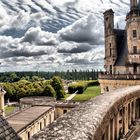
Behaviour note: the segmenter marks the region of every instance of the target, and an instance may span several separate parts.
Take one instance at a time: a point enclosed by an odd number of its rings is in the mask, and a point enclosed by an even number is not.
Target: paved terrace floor
[[[12,127],[16,132],[19,132],[21,130],[33,121],[37,119],[39,117],[45,113],[50,109],[51,109],[51,107],[43,106],[36,106],[29,108],[14,115],[8,118],[7,119],[7,120]]]

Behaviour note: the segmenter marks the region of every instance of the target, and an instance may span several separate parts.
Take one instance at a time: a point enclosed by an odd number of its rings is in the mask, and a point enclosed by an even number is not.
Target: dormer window
[[[137,31],[135,30],[133,30],[133,38],[137,38]]]

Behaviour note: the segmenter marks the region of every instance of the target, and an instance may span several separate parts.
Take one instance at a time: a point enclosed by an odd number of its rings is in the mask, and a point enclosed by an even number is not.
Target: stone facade
[[[138,3],[137,0],[130,0],[130,10],[128,14],[126,16],[126,26],[124,30],[114,28],[114,13],[112,9],[108,10],[104,13],[104,17],[105,37],[105,67],[106,71],[105,73],[100,75],[99,77],[99,81],[101,85],[101,87],[102,93],[106,91],[107,91],[121,87],[124,85],[126,86],[135,85],[133,84],[133,80],[140,80],[139,78],[137,79],[129,79],[128,85],[127,83],[127,79],[122,79],[125,81],[120,81],[120,86],[116,81],[116,85],[112,83],[110,87],[110,82],[109,80],[104,78],[104,74],[105,75],[112,77],[112,75],[116,75],[120,80],[121,75],[126,75],[126,77],[132,75],[137,75],[134,77],[138,77],[140,74],[140,24],[140,0]],[[140,83],[138,82],[134,82],[138,84]],[[125,82],[125,84],[121,84]]]

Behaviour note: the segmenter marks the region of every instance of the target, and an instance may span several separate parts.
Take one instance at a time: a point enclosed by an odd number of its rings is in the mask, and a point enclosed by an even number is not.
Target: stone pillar
[[[136,108],[135,112],[136,110],[135,115],[136,115],[136,119],[137,121],[140,117],[139,116],[140,109],[139,111],[140,108],[139,107],[139,99],[136,100],[136,105],[135,110]]]
[[[0,115],[1,115],[5,116],[4,109],[4,96],[5,92],[1,87],[0,89]]]
[[[115,118],[115,138],[116,140],[119,139],[119,132],[120,128],[119,121],[120,118],[119,111]]]
[[[134,99],[133,104],[133,121],[132,119],[133,123],[135,123],[136,115],[135,117],[136,111],[135,112],[136,106],[136,101]]]
[[[114,140],[115,138],[115,118],[113,118],[110,122],[110,140]]]
[[[107,135],[107,140],[110,140],[110,125],[109,123]]]
[[[128,105],[128,122],[129,128],[131,128],[131,124],[132,112],[132,105],[131,101]]]
[[[124,121],[123,123],[124,133],[125,136],[128,132],[128,105],[127,103],[124,107],[124,108],[123,112],[124,111],[123,115],[125,116],[123,116],[124,118],[123,122]]]

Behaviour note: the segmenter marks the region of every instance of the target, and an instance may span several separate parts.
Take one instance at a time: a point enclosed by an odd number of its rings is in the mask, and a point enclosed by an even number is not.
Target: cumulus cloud
[[[35,29],[35,27],[31,27],[25,34],[23,38],[22,37],[21,42],[28,42],[33,44],[42,45],[56,45],[57,43],[57,41],[54,34],[49,32],[42,31],[40,27],[36,27]]]
[[[103,31],[103,25],[100,24],[97,20],[98,19],[95,19],[93,15],[88,15],[88,16],[77,21],[73,24],[65,28],[58,32],[59,33],[61,38],[66,41],[84,42],[90,43],[96,45],[103,44],[103,34],[101,34]]]
[[[118,22],[120,28],[124,28],[125,22],[126,21],[122,22],[129,8],[128,4],[129,4],[128,0],[112,0],[112,2],[105,0],[100,1],[90,0],[87,3],[87,0],[50,0],[46,1],[46,0],[35,1],[27,0],[5,0],[0,2],[0,55],[1,69],[2,71],[15,70],[58,70],[77,69],[103,68],[104,49],[103,16],[103,12],[109,8],[112,8],[115,12],[115,28]]]
[[[59,44],[58,47],[58,52],[61,53],[79,53],[86,52],[90,50],[91,50],[92,46],[86,43],[82,43],[68,42],[63,42]]]

